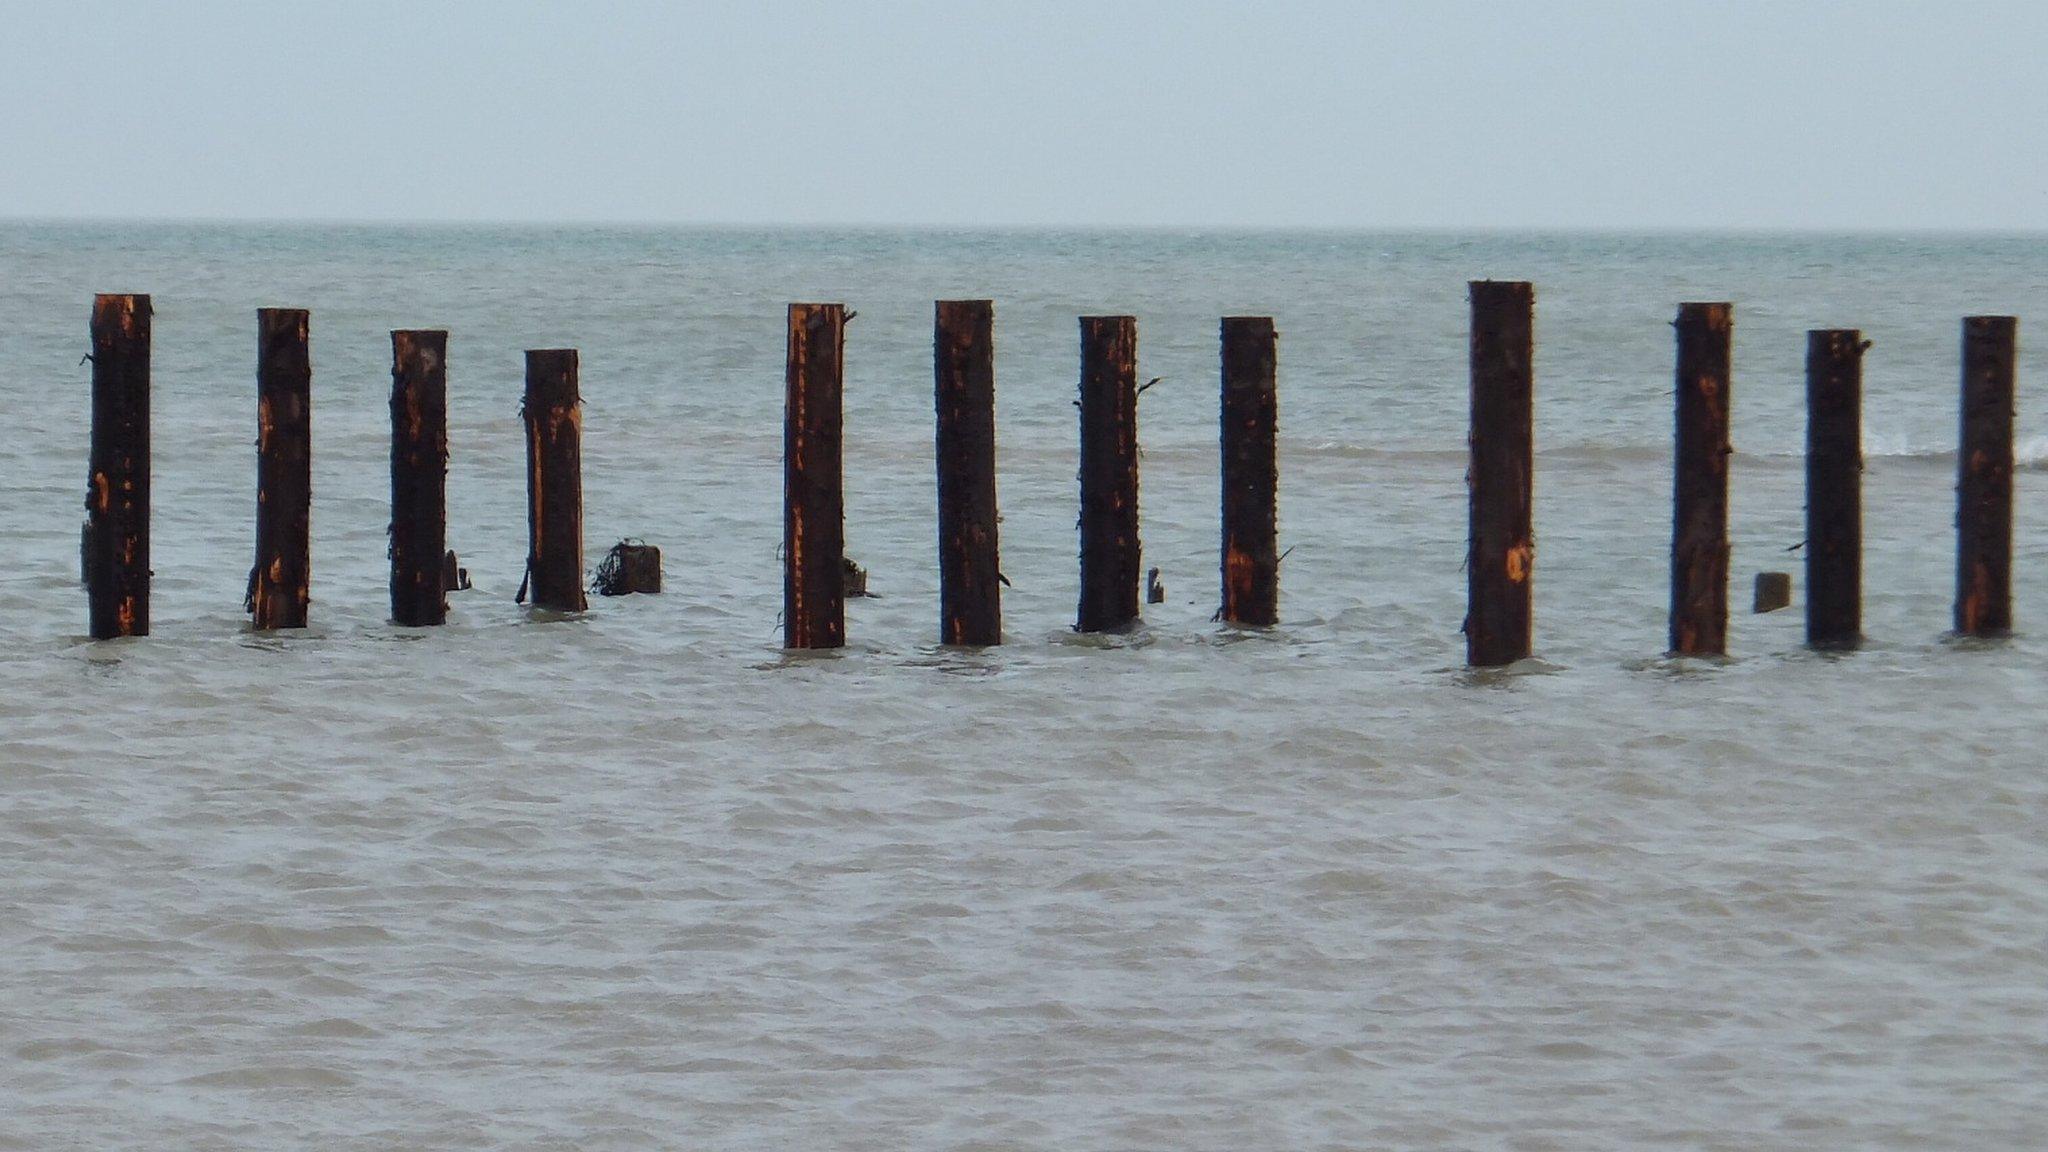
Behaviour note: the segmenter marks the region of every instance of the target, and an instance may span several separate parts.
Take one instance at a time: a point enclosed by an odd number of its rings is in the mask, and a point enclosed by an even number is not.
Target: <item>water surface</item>
[[[2038,465],[2048,428],[2031,325],[2048,311],[2042,238],[686,231],[10,224],[0,246],[0,840],[0,1148],[2032,1148],[2048,1145],[2048,790],[2042,771],[2048,519],[2031,467],[2020,475],[2016,639],[1989,646],[1948,641],[1959,317],[2019,313],[2022,456]],[[1684,299],[1736,301],[1734,535],[1738,611],[1755,570],[1799,568],[1804,330],[1858,326],[1866,332],[1866,632],[1856,655],[1805,653],[1797,611],[1734,619],[1727,663],[1665,661],[1672,315]],[[1526,277],[1538,288],[1537,663],[1507,676],[1462,671],[1466,280]],[[783,305],[798,298],[847,302],[847,538],[880,598],[853,602],[845,653],[792,658],[778,650]],[[76,575],[88,428],[87,308],[98,290],[155,295],[155,634],[91,644]],[[994,297],[1007,647],[971,654],[937,648],[930,355],[932,299]],[[1074,637],[1076,315],[1135,313],[1141,340],[1144,547],[1171,593],[1129,638]],[[512,603],[524,555],[521,350],[581,348],[589,552],[631,534],[668,551],[668,591],[543,621]],[[255,308],[310,307],[315,371],[314,627],[301,636],[253,636],[239,609],[253,544]],[[1283,624],[1264,634],[1217,626],[1217,320],[1271,313],[1281,329]],[[476,578],[442,630],[398,630],[385,620],[389,329],[450,328],[450,540]]]

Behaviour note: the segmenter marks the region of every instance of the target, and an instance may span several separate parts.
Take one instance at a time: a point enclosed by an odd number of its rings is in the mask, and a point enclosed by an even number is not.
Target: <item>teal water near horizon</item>
[[[158,225],[0,223],[0,642],[0,985],[0,1147],[915,1147],[2030,1148],[2048,1144],[2048,787],[2040,776],[2048,582],[2048,413],[2032,326],[2048,313],[2048,238]],[[1462,670],[1467,281],[1532,279],[1537,288],[1537,661],[1504,676]],[[879,597],[852,603],[845,653],[805,658],[779,652],[783,308],[805,298],[847,302],[847,537]],[[91,644],[76,572],[88,429],[87,309],[99,291],[150,292],[155,315],[154,635]],[[937,647],[930,339],[934,298],[994,298],[1007,645],[977,654]],[[1699,298],[1735,301],[1734,618],[1727,662],[1662,659],[1669,538],[1672,314]],[[1865,333],[1866,648],[1848,657],[1807,653],[1797,612],[1740,615],[1754,571],[1800,568],[1805,330],[1855,326]],[[1130,637],[1075,637],[1077,315],[1133,313],[1140,337],[1143,547],[1170,590]],[[521,350],[561,345],[582,351],[587,552],[632,535],[665,548],[669,591],[543,619],[511,602],[525,554]],[[1960,317],[2021,316],[2016,638],[1993,645],[1948,639]],[[1217,317],[1271,313],[1280,331],[1282,625],[1260,634],[1217,626]],[[310,308],[314,385],[313,627],[301,636],[252,635],[239,609],[254,538],[254,309]],[[385,616],[390,328],[450,329],[450,541],[476,579],[441,630],[393,629]]]

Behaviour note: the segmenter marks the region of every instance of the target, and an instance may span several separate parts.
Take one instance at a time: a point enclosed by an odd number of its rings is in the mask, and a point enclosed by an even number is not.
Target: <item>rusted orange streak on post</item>
[[[151,301],[148,295],[99,295],[95,300],[91,321],[92,361],[92,428],[82,565],[89,598],[90,635],[96,639],[146,635],[149,630],[150,558],[149,541],[151,471],[150,406]]]
[[[581,418],[578,352],[572,349],[531,350],[526,353],[526,387],[521,416],[526,429],[529,499],[529,552],[527,568],[533,606],[574,613],[587,607],[583,577],[583,522],[580,469]]]
[[[785,647],[793,649],[829,649],[843,646],[845,588],[842,453],[842,377],[845,311],[843,304],[794,304],[789,305],[785,427]]]

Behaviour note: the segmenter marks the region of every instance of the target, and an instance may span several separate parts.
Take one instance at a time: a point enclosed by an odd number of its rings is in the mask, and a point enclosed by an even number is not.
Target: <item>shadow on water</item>
[[[1142,649],[1158,643],[1160,638],[1141,618],[1115,631],[1084,633],[1070,629],[1053,632],[1047,636],[1047,642],[1056,648],[1092,650]]]
[[[114,674],[124,662],[124,653],[131,647],[149,642],[147,637],[123,637],[104,640],[98,640],[84,634],[79,634],[70,638],[72,642],[70,646],[83,658],[84,666],[88,673],[106,676]]]
[[[1487,689],[1504,689],[1513,687],[1525,679],[1556,674],[1568,671],[1566,666],[1555,664],[1538,657],[1528,657],[1505,666],[1480,668],[1461,666],[1445,668],[1440,671],[1451,676],[1460,687]]]
[[[287,629],[257,629],[251,621],[243,620],[233,635],[236,646],[242,649],[282,653],[313,644],[321,644],[334,640],[337,635],[336,630],[318,623],[309,623],[306,627]]]
[[[1622,666],[1625,671],[1654,674],[1671,680],[1693,680],[1711,676],[1741,663],[1739,658],[1727,655],[1680,655],[1667,653],[1661,656],[1641,658],[1624,662]]]
[[[567,611],[558,609],[538,607],[526,607],[524,623],[541,624],[563,623],[578,624],[589,622],[591,614],[588,610],[580,611]]]
[[[1002,646],[957,646],[930,644],[918,648],[913,654],[899,661],[899,666],[933,670],[950,675],[969,677],[985,677],[998,676],[1010,669],[1011,661]]]
[[[2017,641],[2023,638],[2020,634],[2011,632],[1993,636],[1981,636],[1950,631],[1941,634],[1939,641],[1940,646],[1951,651],[1978,653],[1991,653],[2009,651],[2015,647]]]
[[[772,672],[810,668],[830,668],[848,664],[853,657],[882,655],[884,651],[870,645],[848,644],[841,647],[821,649],[779,649],[774,658],[749,665],[752,670]]]

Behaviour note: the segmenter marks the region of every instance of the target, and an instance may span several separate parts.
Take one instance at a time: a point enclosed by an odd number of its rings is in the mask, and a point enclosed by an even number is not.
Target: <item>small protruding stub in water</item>
[[[445,591],[457,591],[468,590],[472,587],[468,570],[460,566],[457,553],[451,549],[444,554],[443,567],[443,586]]]
[[[625,538],[614,545],[599,564],[590,590],[602,596],[619,596],[636,593],[657,594],[662,591],[662,557],[660,548],[647,544],[636,538]]]
[[[1166,590],[1160,578],[1161,569],[1154,567],[1149,569],[1146,577],[1147,587],[1147,603],[1152,604],[1159,604],[1164,602],[1166,597]]]
[[[844,577],[844,595],[848,597],[869,597],[868,584],[868,572],[849,557],[842,557]]]
[[[1789,607],[1792,599],[1792,578],[1790,573],[1780,572],[1758,572],[1755,579],[1753,612],[1758,615]]]

